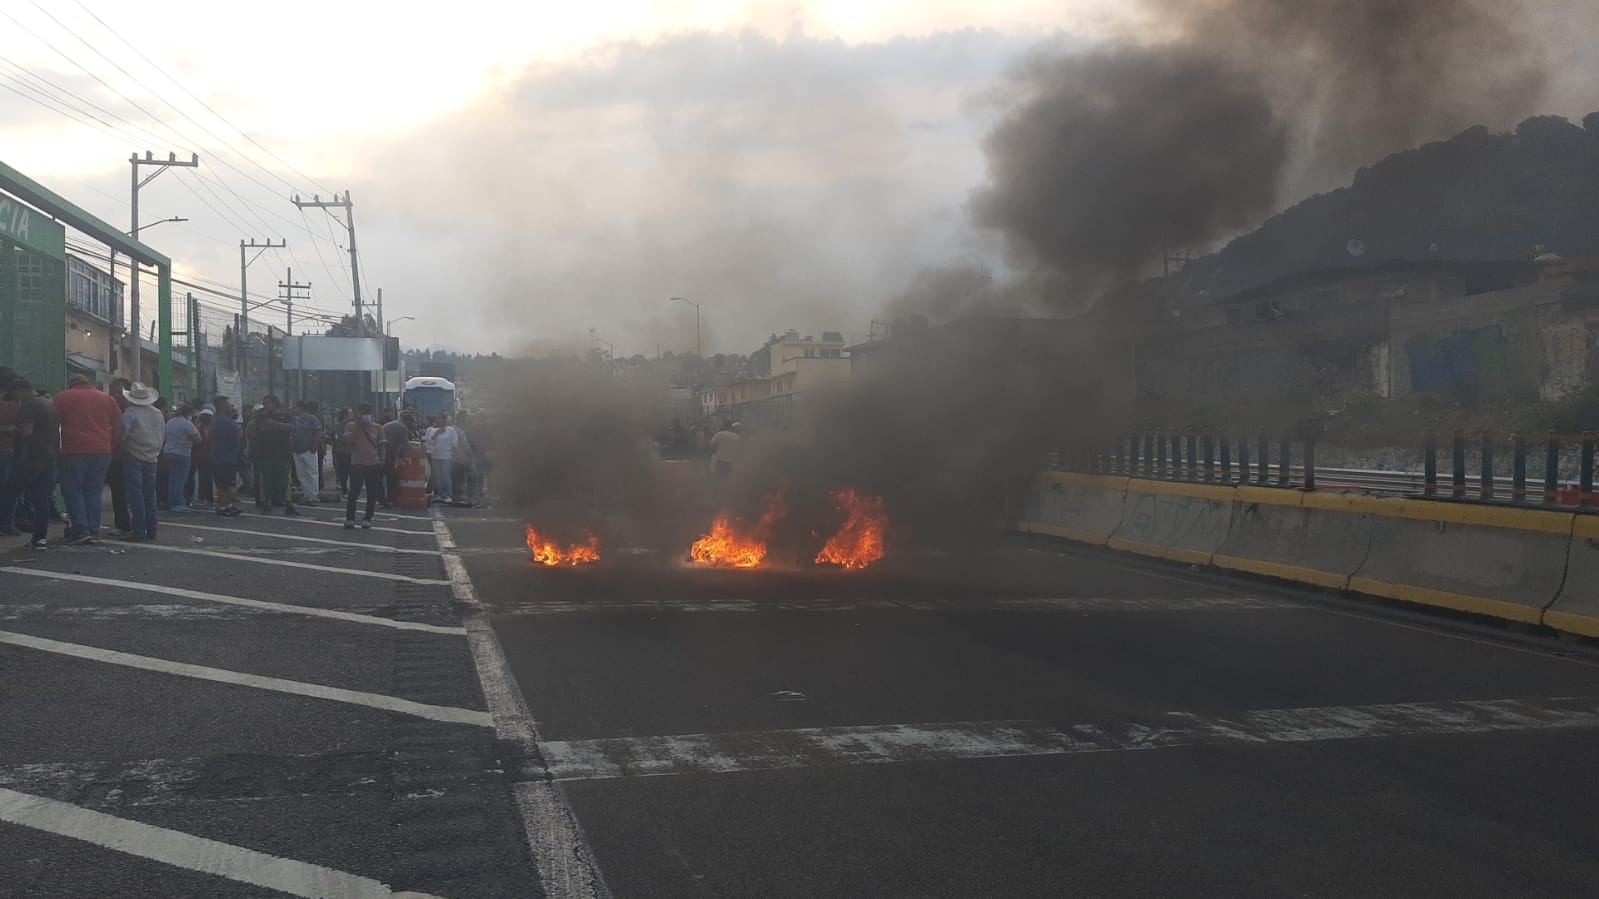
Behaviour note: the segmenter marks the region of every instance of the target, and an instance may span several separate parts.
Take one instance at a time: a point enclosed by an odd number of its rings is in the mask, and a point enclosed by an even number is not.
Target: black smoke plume
[[[1258,222],[1285,195],[1326,186],[1360,163],[1479,122],[1502,125],[1528,112],[1548,84],[1541,57],[1515,25],[1515,5],[1462,0],[1215,0],[1198,3],[1157,0],[1146,5],[1175,37],[1162,43],[1122,44],[1084,52],[1037,54],[1021,62],[1001,96],[1003,113],[986,141],[990,182],[973,193],[973,221],[1001,233],[1015,265],[1068,275],[1080,293],[1102,290],[1118,281],[1159,270],[1164,252],[1186,246],[1201,248]]]

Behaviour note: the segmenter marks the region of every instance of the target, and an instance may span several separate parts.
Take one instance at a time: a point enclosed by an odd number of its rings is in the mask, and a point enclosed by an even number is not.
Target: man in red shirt
[[[73,375],[69,381],[69,388],[55,396],[54,403],[59,424],[61,445],[58,466],[59,484],[71,523],[64,542],[68,545],[95,544],[100,527],[102,495],[114,447],[122,442],[124,427],[120,407],[112,397],[100,391],[83,375]]]

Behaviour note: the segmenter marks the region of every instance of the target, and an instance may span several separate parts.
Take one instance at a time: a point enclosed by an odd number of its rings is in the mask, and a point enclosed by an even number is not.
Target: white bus
[[[431,416],[443,414],[454,416],[457,405],[456,387],[450,380],[434,377],[414,377],[404,381],[401,407],[410,406],[414,408],[419,421],[425,423]]]

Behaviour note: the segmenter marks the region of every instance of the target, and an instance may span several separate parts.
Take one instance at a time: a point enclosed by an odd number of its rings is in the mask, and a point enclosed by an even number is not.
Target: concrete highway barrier
[[[1378,503],[1371,550],[1366,561],[1351,578],[1349,586],[1353,591],[1533,624],[1542,623],[1543,610],[1553,602],[1564,580],[1574,516],[1571,512],[1392,498],[1369,498],[1366,503]]]
[[[1193,564],[1201,564],[1548,627],[1599,638],[1599,515],[1538,508],[1169,481],[1051,472],[1039,476],[1017,529]]]
[[[1024,512],[1017,528],[1023,532],[1053,536],[1102,546],[1121,523],[1123,498],[1129,478],[1062,472],[1043,472],[1034,480],[1024,501]]]
[[[1575,515],[1566,569],[1566,575],[1560,593],[1544,615],[1544,624],[1559,630],[1590,637],[1599,637],[1599,515]]]
[[[1210,564],[1212,556],[1223,545],[1232,521],[1235,502],[1235,488],[1216,485],[1131,479],[1127,485],[1120,525],[1106,542],[1111,548],[1195,564]]]
[[[1236,492],[1238,503],[1227,538],[1212,559],[1215,566],[1342,590],[1348,588],[1350,578],[1365,561],[1372,542],[1374,516],[1363,506],[1364,497],[1332,493],[1307,493],[1297,490],[1262,487],[1239,487]]]

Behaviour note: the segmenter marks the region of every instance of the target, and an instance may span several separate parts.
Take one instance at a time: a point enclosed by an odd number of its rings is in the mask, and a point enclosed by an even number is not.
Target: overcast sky
[[[441,14],[402,17],[391,3],[285,0],[265,8],[188,0],[150,0],[134,8],[99,0],[0,0],[0,110],[7,121],[2,158],[98,215],[126,228],[130,151],[200,153],[201,169],[169,171],[141,193],[141,218],[188,217],[143,233],[186,274],[237,290],[239,238],[287,238],[288,250],[268,252],[251,270],[252,291],[270,295],[287,270],[313,285],[314,307],[347,311],[351,294],[343,229],[318,210],[297,211],[288,195],[353,191],[365,293],[383,287],[386,317],[416,316],[393,329],[409,344],[481,351],[587,345],[590,327],[623,355],[694,348],[693,309],[665,299],[680,294],[703,304],[706,352],[749,352],[770,332],[841,330],[860,340],[874,314],[924,266],[1000,258],[990,237],[970,228],[965,203],[985,174],[980,142],[995,114],[984,95],[1027,49],[1046,41],[1069,47],[1112,37],[1147,39],[1162,27],[1111,2],[717,3],[591,2],[559,5],[456,0]],[[1598,106],[1591,62],[1551,96],[1552,111],[1572,115]]]

